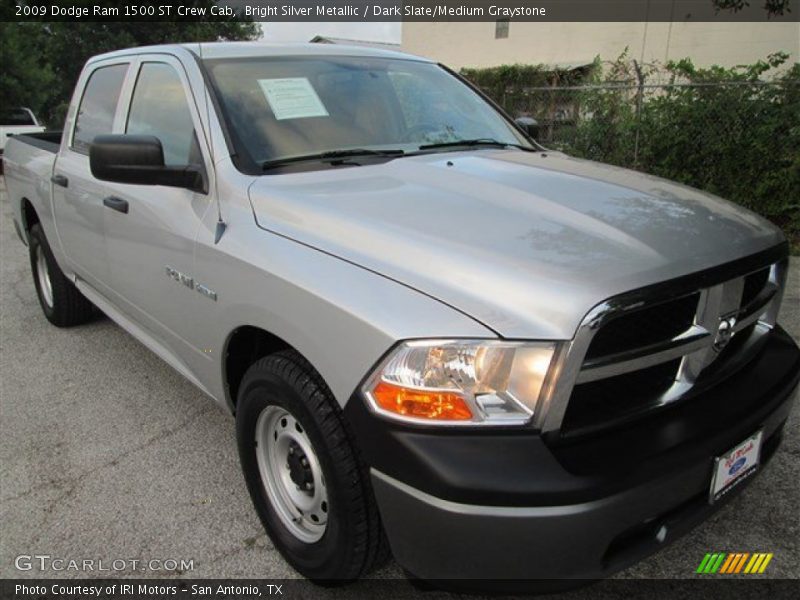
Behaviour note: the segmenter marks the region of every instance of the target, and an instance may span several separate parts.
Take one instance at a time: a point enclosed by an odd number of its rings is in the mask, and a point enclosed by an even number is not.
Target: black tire
[[[248,369],[239,388],[236,416],[236,426],[240,459],[247,485],[256,511],[275,546],[289,563],[302,575],[322,585],[336,585],[357,579],[384,563],[389,558],[389,551],[370,484],[368,470],[359,455],[341,410],[322,378],[297,352],[287,350],[262,358]],[[326,529],[318,541],[307,543],[295,536],[283,523],[265,488],[256,454],[256,425],[261,412],[272,405],[289,412],[305,430],[318,460],[325,480],[329,504]]]
[[[29,252],[31,268],[38,299],[46,318],[54,325],[61,327],[69,327],[85,323],[94,317],[93,306],[66,277],[58,265],[40,224],[36,223],[29,230]],[[39,254],[40,248],[46,265],[50,283],[50,302],[46,296],[39,275]]]

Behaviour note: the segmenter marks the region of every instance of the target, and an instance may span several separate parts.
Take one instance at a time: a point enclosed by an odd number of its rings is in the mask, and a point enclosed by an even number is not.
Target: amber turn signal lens
[[[372,396],[380,408],[390,412],[409,417],[436,420],[448,420],[459,421],[472,419],[472,413],[463,398],[458,394],[446,392],[415,390],[393,385],[385,382],[379,382],[372,392]]]

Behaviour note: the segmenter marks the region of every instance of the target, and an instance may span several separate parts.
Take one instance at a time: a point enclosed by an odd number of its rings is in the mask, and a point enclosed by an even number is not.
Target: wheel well
[[[39,218],[31,202],[26,198],[22,198],[22,205],[23,227],[26,234],[28,234],[32,226],[40,222]]]
[[[248,368],[259,359],[279,351],[292,348],[292,346],[280,338],[262,329],[251,326],[242,326],[233,331],[228,340],[226,347],[224,367],[224,379],[232,406],[236,405],[239,386],[244,375]]]

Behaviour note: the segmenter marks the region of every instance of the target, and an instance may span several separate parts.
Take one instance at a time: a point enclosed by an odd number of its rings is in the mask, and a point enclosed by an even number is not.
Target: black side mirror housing
[[[206,192],[205,179],[201,170],[194,166],[165,166],[162,143],[156,136],[124,134],[126,135],[102,135],[96,137],[90,147],[90,168],[93,176],[100,180],[121,183],[145,185],[160,185],[190,189],[199,192]]]
[[[523,116],[515,118],[514,123],[520,128],[532,139],[537,140],[539,136],[539,125],[537,121],[531,117]]]

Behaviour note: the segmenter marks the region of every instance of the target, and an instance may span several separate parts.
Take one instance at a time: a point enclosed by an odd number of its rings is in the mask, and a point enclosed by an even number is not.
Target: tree
[[[763,0],[763,7],[767,12],[768,16],[782,16],[791,11],[790,5],[792,0]],[[751,5],[748,0],[712,0],[712,2],[718,12],[722,10],[729,10],[733,12],[737,12]]]
[[[165,43],[184,43],[257,39],[260,34],[260,27],[251,21],[244,21],[234,17],[228,18],[216,17],[214,21],[181,21],[87,22],[3,23],[4,30],[11,30],[11,54],[5,51],[7,31],[3,31],[3,56],[7,56],[2,75],[15,79],[14,95],[3,99],[2,106],[24,105],[33,107],[31,97],[43,91],[44,97],[36,108],[43,111],[43,115],[50,126],[59,128],[63,122],[73,89],[84,63],[93,55],[124,48]],[[215,0],[194,0],[183,3],[208,9],[215,4]],[[164,2],[157,0],[138,0],[137,5],[158,5]],[[117,2],[96,0],[92,4],[115,6]],[[30,40],[21,39],[30,36]]]
[[[37,114],[41,111],[48,99],[54,80],[54,73],[48,64],[42,62],[39,52],[42,42],[43,32],[38,24],[30,23],[16,23],[0,22],[0,53],[3,57],[3,67],[0,71],[0,109],[9,109],[20,106],[31,108]]]

